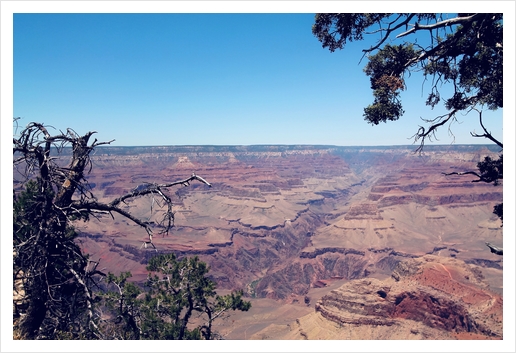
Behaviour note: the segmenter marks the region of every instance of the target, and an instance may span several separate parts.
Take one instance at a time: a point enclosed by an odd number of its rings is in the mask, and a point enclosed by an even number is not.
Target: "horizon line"
[[[250,147],[257,146],[255,147],[276,146],[301,146],[306,147],[310,146],[317,147],[417,147],[421,144],[404,144],[382,145],[346,145],[324,144],[296,143],[289,144],[287,143],[266,143],[262,144],[182,144],[174,145],[176,144],[164,145],[114,145],[108,144],[95,147],[98,148],[121,147],[143,147],[147,148],[158,147]],[[425,144],[424,147],[442,147],[465,146],[498,146],[494,143],[452,143],[450,144],[431,144],[429,145]]]

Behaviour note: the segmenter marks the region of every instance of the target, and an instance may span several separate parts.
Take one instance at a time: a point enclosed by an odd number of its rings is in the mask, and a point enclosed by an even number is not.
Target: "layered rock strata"
[[[500,295],[490,291],[480,271],[476,268],[456,259],[427,255],[421,258],[403,260],[396,266],[391,277],[385,280],[370,278],[350,281],[321,298],[315,306],[315,312],[288,324],[288,330],[278,327],[269,327],[256,334],[255,338],[266,336],[275,339],[472,339],[503,339],[503,300]],[[272,332],[282,332],[281,336]]]
[[[153,237],[158,252],[176,252],[179,256],[198,255],[211,266],[211,274],[222,288],[247,288],[250,296],[289,300],[294,295],[303,296],[312,288],[332,278],[351,279],[388,275],[400,260],[430,254],[454,257],[501,271],[499,258],[485,250],[485,240],[502,247],[502,233],[499,222],[492,214],[492,206],[500,201],[502,187],[470,182],[470,178],[447,177],[440,174],[454,167],[461,170],[471,169],[487,153],[496,154],[489,151],[479,153],[477,147],[429,148],[424,156],[415,156],[411,147],[381,148],[350,148],[330,146],[178,146],[174,147],[99,148],[94,157],[93,173],[88,177],[94,194],[102,201],[109,201],[145,182],[162,183],[184,179],[193,172],[209,180],[213,187],[195,184],[167,192],[174,204],[176,226],[171,234]],[[87,234],[83,239],[84,248],[113,273],[126,268],[143,276],[147,259],[157,253],[154,249],[142,247],[146,234],[140,227],[115,215],[114,222],[109,215],[101,222],[92,221],[77,228]],[[139,199],[127,205],[127,210],[143,219],[159,219],[159,214],[152,215],[150,209],[157,211],[159,200]]]

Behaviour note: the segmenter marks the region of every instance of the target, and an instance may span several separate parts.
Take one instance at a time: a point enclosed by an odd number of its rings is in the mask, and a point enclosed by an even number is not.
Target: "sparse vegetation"
[[[206,277],[209,269],[206,264],[195,257],[177,260],[174,254],[166,254],[151,258],[147,267],[150,273],[145,286],[148,290],[144,291],[133,283],[126,281],[132,275],[127,272],[117,276],[110,273],[107,278],[107,282],[112,289],[103,295],[106,305],[115,315],[114,320],[105,321],[104,331],[109,339],[150,339],[154,340],[169,339],[208,339],[218,338],[217,334],[212,329],[212,324],[215,319],[223,317],[231,310],[238,310],[247,311],[251,307],[250,303],[242,300],[243,291],[237,291],[225,296],[218,296],[215,292],[215,283]],[[193,318],[196,324],[190,324]]]
[[[195,174],[184,180],[163,184],[145,183],[108,203],[98,202],[85,176],[92,167],[90,155],[96,147],[111,142],[89,142],[94,132],[89,132],[82,136],[70,129],[52,136],[43,124],[31,123],[13,138],[13,161],[15,176],[13,183],[13,305],[14,337],[24,339],[210,339],[217,337],[211,330],[212,321],[231,310],[248,310],[251,304],[242,300],[242,292],[236,292],[224,297],[216,296],[214,283],[206,277],[208,266],[196,258],[175,259],[173,254],[152,258],[147,269],[161,275],[149,277],[149,293],[126,280],[132,276],[128,271],[116,276],[98,270],[99,262],[91,260],[76,243],[77,233],[73,226],[75,222],[89,220],[102,214],[117,213],[145,229],[149,238],[145,243],[153,246],[152,235],[156,228],[166,235],[175,224],[171,198],[166,195],[166,188],[178,185],[187,186],[194,179],[210,186],[208,182]],[[158,198],[165,209],[159,222],[143,221],[118,205],[146,195]],[[207,315],[207,321],[191,330],[188,325],[194,311]],[[106,286],[117,288],[114,292],[102,293]],[[145,293],[143,300],[138,296]]]

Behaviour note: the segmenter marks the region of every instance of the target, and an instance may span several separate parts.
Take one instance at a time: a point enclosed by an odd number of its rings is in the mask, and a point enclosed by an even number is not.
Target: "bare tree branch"
[[[486,246],[489,247],[491,252],[497,255],[503,255],[503,248],[493,245],[488,242],[485,242]]]
[[[201,182],[211,187],[211,184],[201,177],[193,173],[189,178],[169,183],[161,184],[154,184],[148,183],[142,184],[137,187],[130,192],[115,199],[108,204],[115,206],[124,201],[128,199],[133,198],[138,196],[142,196],[154,193],[160,193],[162,188],[167,188],[178,185],[188,186],[191,181],[196,180]]]
[[[403,21],[391,28],[392,25],[396,23],[396,21],[402,16],[399,16],[393,21],[388,24],[388,28],[386,29],[380,29],[380,31],[384,31],[387,33],[383,34],[382,33],[382,37],[380,40],[376,45],[372,46],[368,49],[363,49],[363,52],[367,53],[375,50],[379,48],[389,37],[394,31],[404,26],[407,26],[410,21],[415,15],[416,14],[409,14],[409,16]]]
[[[441,173],[446,176],[455,175],[460,175],[458,176],[467,175],[473,175],[479,178],[478,180],[472,180],[472,182],[477,182],[484,181],[479,173],[478,173],[474,171],[469,171],[465,172],[459,172],[443,173],[445,172]]]
[[[436,133],[437,128],[445,124],[455,117],[458,110],[454,109],[449,113],[435,118],[431,120],[424,120],[428,122],[433,122],[438,121],[426,129],[422,126],[420,126],[416,134],[413,135],[414,141],[415,143],[421,139],[420,146],[416,149],[415,153],[421,153],[424,147],[425,141],[426,139],[430,139],[435,136],[435,131]]]
[[[484,130],[484,134],[480,135],[473,132],[471,132],[471,135],[474,137],[482,137],[486,138],[490,140],[496,144],[503,149],[503,144],[491,135],[491,133],[487,131],[487,130],[483,124],[482,117],[482,113],[483,112],[479,111],[479,116],[480,124],[483,130]]]
[[[465,17],[458,17],[445,20],[429,25],[422,25],[416,22],[411,29],[396,36],[396,38],[400,38],[408,35],[414,33],[419,30],[429,30],[429,31],[440,28],[448,26],[456,25],[460,24],[469,23],[476,20],[481,17],[486,15],[478,13],[473,15]]]

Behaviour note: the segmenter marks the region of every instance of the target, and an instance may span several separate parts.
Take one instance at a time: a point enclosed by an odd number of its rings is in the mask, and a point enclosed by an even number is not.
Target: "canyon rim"
[[[136,282],[145,281],[145,262],[156,253],[174,252],[179,256],[198,256],[209,264],[211,276],[221,292],[242,288],[254,307],[249,313],[238,313],[216,327],[226,339],[358,339],[503,340],[503,258],[490,252],[485,241],[503,247],[503,230],[500,220],[492,213],[494,205],[503,199],[503,186],[472,182],[471,176],[446,176],[442,173],[472,170],[485,155],[497,156],[496,146],[482,145],[427,146],[422,154],[415,154],[413,146],[360,147],[264,145],[259,146],[100,147],[92,159],[94,168],[88,178],[93,192],[100,199],[111,199],[146,182],[158,183],[177,180],[194,173],[208,180],[213,187],[197,184],[171,191],[168,195],[174,200],[175,226],[169,235],[153,237],[156,249],[142,247],[145,235],[140,227],[124,219],[92,221],[78,226],[82,248],[111,272],[131,271]],[[128,207],[142,218],[150,217],[151,199],[142,199]]]

